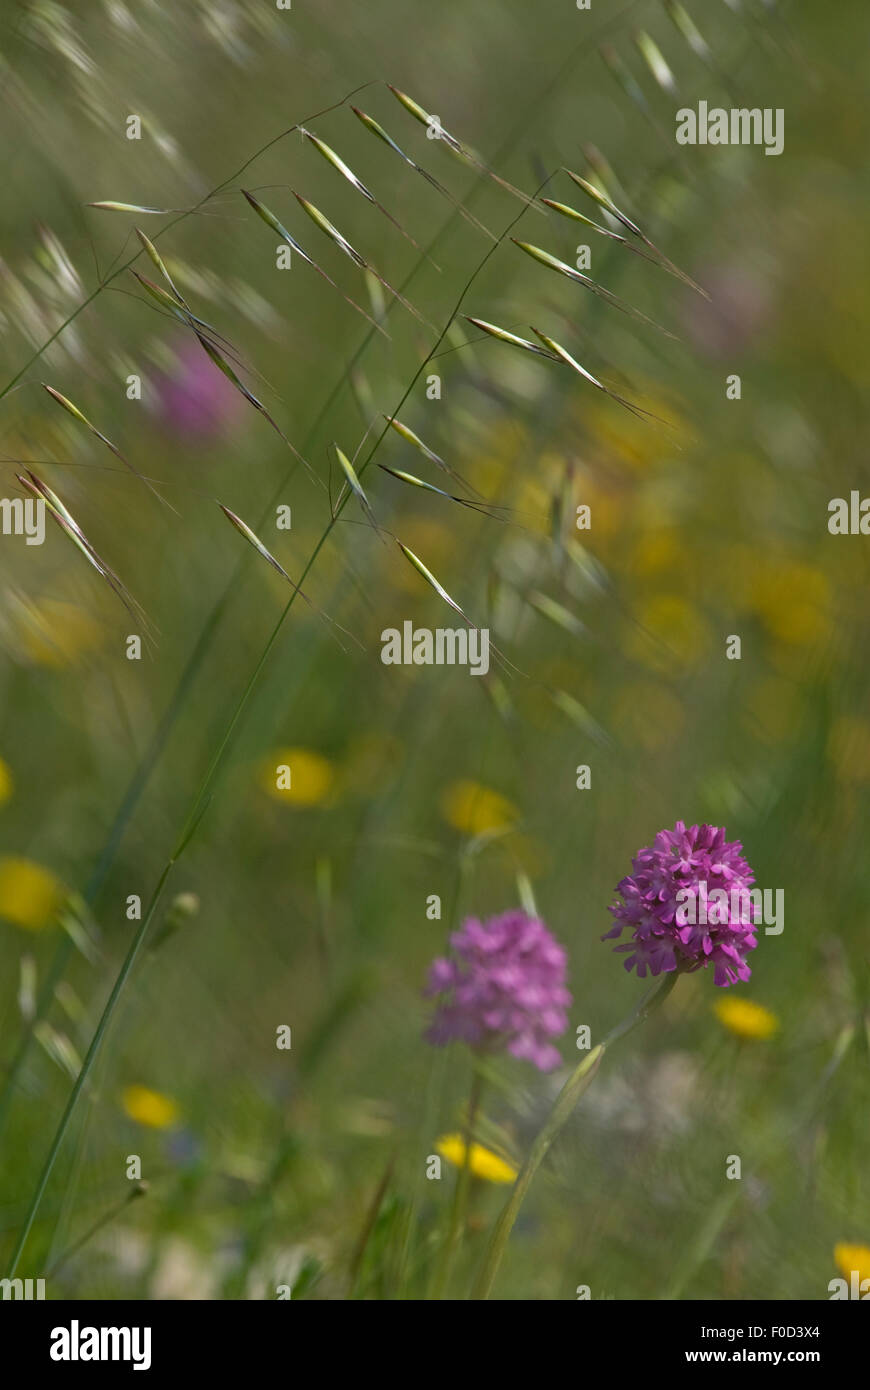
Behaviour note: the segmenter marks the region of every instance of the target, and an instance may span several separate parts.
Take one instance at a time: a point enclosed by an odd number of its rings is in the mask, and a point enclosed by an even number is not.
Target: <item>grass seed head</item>
[[[553,358],[553,354],[546,351],[536,344],[494,324],[472,316],[465,315],[466,320],[486,334],[500,341],[516,346],[540,356]]]
[[[154,265],[166,281],[173,295],[180,305],[186,307],[184,300],[174,283],[159,253],[153,243],[141,229],[137,227],[135,231],[144,249]]]

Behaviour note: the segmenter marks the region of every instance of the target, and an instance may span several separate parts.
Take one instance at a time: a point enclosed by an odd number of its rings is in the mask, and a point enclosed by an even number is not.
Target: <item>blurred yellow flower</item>
[[[0,917],[26,929],[38,930],[53,924],[66,896],[63,886],[51,871],[28,859],[15,856],[0,857]]]
[[[441,806],[444,817],[451,826],[463,833],[473,836],[507,828],[515,823],[520,817],[520,811],[502,795],[483,785],[470,780],[460,780],[449,785],[442,796]]]
[[[313,806],[325,801],[333,787],[334,773],[333,765],[325,758],[314,750],[297,747],[278,748],[262,765],[260,779],[263,789],[274,798],[297,806]]]
[[[637,626],[633,626],[627,631],[626,646],[627,652],[652,670],[661,673],[672,673],[676,664],[682,666],[695,664],[702,658],[707,648],[709,639],[707,626],[698,609],[677,594],[655,594],[641,606],[637,613]]]
[[[2,758],[0,758],[0,806],[9,800],[13,791],[13,780],[11,772],[8,766]]]
[[[713,1004],[713,1010],[720,1021],[727,1029],[738,1037],[743,1039],[766,1040],[778,1032],[779,1020],[775,1014],[763,1006],[748,1000],[736,997],[726,997]]]
[[[827,613],[830,596],[830,583],[823,572],[806,564],[784,562],[781,558],[772,563],[767,573],[759,575],[753,595],[753,605],[762,617],[771,634],[782,642],[797,645],[809,645],[819,641],[827,632],[829,627]]]
[[[127,1116],[139,1124],[156,1129],[166,1129],[172,1127],[178,1116],[179,1111],[176,1102],[167,1096],[143,1086],[134,1084],[124,1088],[122,1095],[122,1105]]]
[[[647,576],[670,570],[682,559],[683,553],[680,534],[676,529],[658,526],[651,530],[646,531],[639,536],[636,542],[633,555],[633,569],[639,575]]]
[[[50,599],[42,599],[29,603],[16,614],[15,640],[25,660],[34,664],[56,669],[71,665],[80,657],[96,649],[102,641],[103,630],[98,622],[82,608],[73,603]]]
[[[473,1141],[470,1147],[469,1168],[473,1176],[493,1183],[514,1183],[518,1170],[506,1161],[484,1146]],[[438,1139],[435,1146],[438,1153],[452,1165],[459,1168],[464,1167],[466,1155],[466,1143],[462,1134],[449,1134]]]
[[[837,1243],[834,1249],[834,1260],[844,1278],[848,1279],[853,1271],[857,1271],[860,1282],[870,1277],[870,1247],[845,1243]]]

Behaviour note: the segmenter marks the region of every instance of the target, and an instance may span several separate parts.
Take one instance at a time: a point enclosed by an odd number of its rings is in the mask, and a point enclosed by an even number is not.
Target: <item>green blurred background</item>
[[[159,237],[160,252],[187,300],[264,379],[245,378],[337,498],[333,441],[361,462],[435,338],[395,302],[379,336],[301,260],[276,268],[276,239],[240,195],[252,188],[350,296],[380,314],[380,293],[307,222],[289,189],[312,199],[440,331],[491,243],[343,108],[309,119],[366,83],[353,99],[499,236],[522,209],[514,197],[429,139],[382,84],[403,88],[506,178],[596,215],[559,167],[598,178],[655,242],[709,290],[712,301],[579,224],[526,210],[515,234],[574,264],[578,244],[591,244],[593,277],[677,336],[668,339],[502,243],[470,286],[461,309],[528,337],[534,323],[612,387],[670,421],[670,429],[637,420],[570,372],[478,335],[460,316],[399,416],[489,500],[513,509],[506,524],[367,469],[363,481],[383,539],[352,501],[330,529],[303,588],[356,642],[294,603],[236,725],[201,824],[176,865],[47,1189],[19,1273],[49,1277],[49,1297],[240,1298],[425,1297],[446,1227],[454,1173],[425,1180],[438,1137],[461,1129],[470,1058],[425,1045],[424,971],[460,918],[514,906],[524,882],[567,953],[574,1004],[561,1051],[569,1067],[579,1024],[599,1036],[635,1004],[643,987],[601,941],[615,884],[659,828],[707,819],[741,840],[761,886],[785,889],[785,932],[760,939],[749,985],[716,991],[707,972],[682,980],[663,1012],[607,1063],[525,1204],[496,1292],[510,1299],[631,1298],[824,1298],[839,1266],[869,1261],[868,1106],[868,540],[828,534],[828,501],[868,486],[864,425],[870,319],[864,226],[870,181],[861,118],[869,34],[867,7],[690,0],[705,47],[695,52],[660,3],[347,4],[94,2],[9,5],[2,16],[2,345],[3,495],[17,497],[23,460],[53,487],[159,632],[139,661],[126,660],[126,636],[141,629],[56,526],[39,548],[5,535],[0,546],[0,1087],[0,1252],[10,1254],[66,1098],[132,934],[127,897],[148,901],[290,592],[221,516],[216,499],[243,517],[296,580],[330,523],[330,498],[127,271],[110,282],[35,361],[33,355],[119,262],[173,218],[89,209],[96,199],[182,210],[225,188]],[[459,669],[382,665],[383,628],[455,625],[455,616],[405,560],[390,536],[410,547],[505,656],[484,680]],[[510,1160],[521,1157],[560,1079],[507,1059],[492,1065],[481,1140]],[[785,149],[676,146],[674,112],[698,103],[784,108]],[[283,130],[303,120],[344,158],[440,268],[436,270],[294,132],[239,168]],[[451,1292],[463,1296],[505,1189],[480,1178]],[[61,390],[170,501],[164,508],[83,426],[58,409],[38,383]],[[375,459],[455,490],[423,457],[390,432]],[[637,29],[654,38],[674,81],[660,85],[634,42]],[[140,1155],[148,1195],[123,1209],[128,1155]],[[773,1015],[716,1016],[725,995],[748,999]],[[292,792],[275,791],[275,767],[292,766]],[[292,507],[292,530],[275,529],[276,504]],[[742,1157],[742,1181],[725,1180],[728,1155]],[[742,660],[725,660],[729,635],[742,637]],[[591,530],[573,528],[579,505],[591,506]],[[125,137],[129,114],[141,116],[142,140]]]

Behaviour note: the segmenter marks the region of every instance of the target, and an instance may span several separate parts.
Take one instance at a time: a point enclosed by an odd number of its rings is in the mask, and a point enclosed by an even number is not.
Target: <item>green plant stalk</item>
[[[230,1273],[224,1284],[224,1298],[235,1300],[244,1299],[250,1273],[259,1255],[266,1236],[274,1217],[274,1197],[275,1189],[282,1175],[297,1154],[298,1146],[298,1136],[294,1130],[288,1129],[280,1138],[271,1165],[253,1200],[253,1220],[247,1234],[242,1256],[238,1267]]]
[[[740,1196],[740,1182],[727,1183],[727,1190],[712,1204],[701,1226],[688,1250],[684,1255],[662,1297],[664,1301],[676,1301],[680,1299],[686,1286],[706,1260],[715,1241],[730,1215]]]
[[[397,1151],[393,1150],[381,1177],[374,1195],[367,1208],[360,1234],[356,1242],[350,1262],[347,1299],[352,1301],[357,1297],[358,1289],[362,1275],[366,1252],[375,1229],[384,1199],[392,1181],[397,1161]]]
[[[525,1196],[548,1150],[597,1074],[605,1053],[617,1041],[632,1031],[663,1003],[675,985],[679,970],[667,974],[646,993],[636,1008],[619,1024],[580,1062],[564,1085],[533,1144],[493,1230],[485,1257],[470,1297],[477,1300],[485,1300],[489,1297],[514,1224]]]
[[[98,861],[82,892],[82,898],[87,907],[93,907],[113,862],[127,825],[160,757],[198,669],[204,657],[210,637],[229,598],[232,581],[210,614],[181,676],[172,700],[125,792]],[[63,975],[75,945],[70,936],[66,934],[57,949],[39,993],[33,1017],[22,1032],[17,1049],[7,1069],[0,1100],[0,1135],[3,1130],[19,1076],[32,1041],[35,1026],[44,1017],[51,1005],[56,987]]]
[[[47,1157],[41,1172],[10,1262],[7,1277],[13,1278],[80,1095],[86,1084],[124,987],[136,961],[175,860],[174,854],[163,870],[146,911],[132,941],[126,957],[117,976],[59,1123]],[[177,853],[184,848],[183,842],[179,847]]]
[[[440,1049],[435,1051],[429,1070],[422,1121],[418,1129],[421,1142],[427,1143],[432,1133],[440,1109],[448,1058],[447,1050]],[[422,1192],[427,1180],[420,1168],[403,1236],[396,1277],[397,1297],[403,1297],[407,1270],[410,1263],[411,1249],[415,1237]],[[464,845],[456,856],[456,864],[449,908],[446,913],[447,935],[458,920],[460,904],[464,899],[468,884],[470,863]],[[484,771],[491,744],[491,734],[478,761],[478,781],[484,781]]]
[[[57,1271],[85,1246],[96,1234],[107,1226],[133,1202],[146,1194],[148,1185],[138,1181],[131,1189],[125,1197],[101,1216],[78,1238],[54,1260],[46,1272],[46,1279],[53,1277]]]
[[[457,1250],[465,1230],[467,1205],[471,1182],[471,1155],[477,1116],[479,1111],[483,1086],[483,1077],[475,1065],[473,1072],[464,1131],[465,1150],[462,1164],[457,1173],[452,1202],[447,1235],[441,1254],[430,1297],[433,1302],[441,1300],[449,1283],[450,1275]]]
[[[191,840],[208,805],[207,800],[202,806],[197,802],[186,822],[183,832],[162,871],[141,922],[135,934],[113,986],[58,1125],[48,1154],[36,1186],[11,1262],[8,1277],[13,1277],[34,1221],[77,1103],[93,1068],[119,999],[135,964],[173,868]]]

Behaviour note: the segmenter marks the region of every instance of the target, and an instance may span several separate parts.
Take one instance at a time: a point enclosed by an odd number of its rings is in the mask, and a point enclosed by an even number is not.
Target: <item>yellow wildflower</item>
[[[819,641],[828,631],[828,608],[830,597],[830,583],[822,571],[803,563],[790,563],[779,558],[771,561],[768,571],[759,576],[753,597],[753,605],[774,637],[787,644],[800,645],[811,645]]]
[[[63,886],[53,873],[31,860],[16,856],[5,856],[0,859],[0,916],[21,927],[32,930],[39,930],[53,923],[66,897]]]
[[[277,800],[300,806],[312,806],[325,802],[333,786],[334,778],[333,765],[324,757],[313,750],[299,747],[284,747],[276,750],[262,766],[260,781],[265,791]]]
[[[729,996],[717,1001],[713,1006],[713,1011],[725,1027],[741,1039],[765,1040],[777,1032],[779,1027],[779,1021],[776,1015],[765,1007],[747,999]]]
[[[845,1243],[838,1243],[834,1249],[834,1256],[835,1262],[842,1275],[848,1280],[852,1272],[857,1271],[860,1282],[870,1277],[870,1247]]]
[[[451,826],[463,833],[473,836],[504,829],[513,825],[520,818],[520,812],[514,805],[499,793],[481,784],[468,780],[460,780],[449,785],[442,796],[441,806],[444,817]]]
[[[178,1107],[175,1101],[160,1093],[138,1084],[126,1086],[122,1094],[122,1105],[127,1116],[139,1124],[156,1129],[167,1129],[173,1126],[178,1116]]]
[[[472,1140],[470,1148],[469,1170],[473,1176],[493,1183],[514,1183],[518,1170],[512,1165],[484,1146]],[[456,1133],[443,1136],[437,1140],[435,1146],[438,1153],[455,1167],[461,1168],[465,1165],[466,1151],[466,1142],[461,1134]]]
[[[13,781],[11,771],[6,763],[0,757],[0,805],[9,800],[13,791]]]

